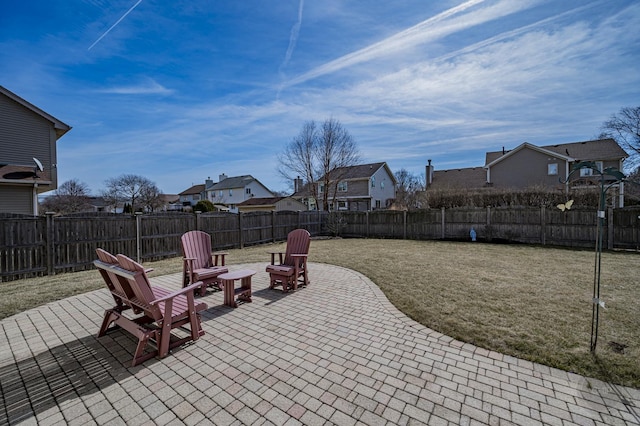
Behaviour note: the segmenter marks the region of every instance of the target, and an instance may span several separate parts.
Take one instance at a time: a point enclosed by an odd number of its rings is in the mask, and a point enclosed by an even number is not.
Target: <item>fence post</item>
[[[55,275],[54,260],[54,218],[55,212],[46,212],[46,226],[45,245],[45,249],[47,265],[47,275]]]
[[[272,242],[276,243],[276,212],[274,209],[272,212]]]
[[[136,228],[136,246],[137,262],[141,264],[141,224],[142,212],[135,212]]]
[[[546,246],[546,208],[543,204],[541,207],[540,216],[540,224],[541,228],[540,235],[541,244]]]
[[[369,226],[369,211],[366,211],[365,214],[366,228],[365,226],[366,234],[366,238],[369,238],[370,231]]]
[[[239,239],[239,243],[240,249],[244,248],[243,237],[243,227],[242,220],[243,214],[242,212],[238,212],[238,221]]]
[[[445,207],[442,207],[441,210],[441,239],[445,240]]]
[[[403,239],[407,240],[407,212],[405,209],[403,212]]]
[[[195,211],[196,219],[196,230],[200,230],[201,228],[201,216],[200,216],[202,212],[200,211]]]
[[[608,211],[608,228],[607,226],[608,234],[608,249],[611,250],[614,248],[614,221],[613,208],[609,206]]]

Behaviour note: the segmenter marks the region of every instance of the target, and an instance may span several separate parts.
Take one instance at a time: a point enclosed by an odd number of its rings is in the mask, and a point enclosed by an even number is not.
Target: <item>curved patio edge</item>
[[[110,294],[103,289],[50,303],[0,321],[0,424],[36,423],[103,424],[169,424],[383,424],[640,424],[640,390],[614,385],[484,349],[448,337],[414,321],[393,306],[376,284],[359,272],[333,265],[310,263],[310,286],[286,294],[269,288],[268,276],[264,271],[265,263],[230,265],[229,269],[254,269],[252,303],[244,303],[235,309],[222,305],[222,292],[211,292],[201,299],[210,307],[201,315],[205,336],[172,352],[167,358],[152,359],[136,367],[129,367],[136,341],[121,329],[96,338],[104,310],[114,305]],[[180,273],[151,278],[153,284],[179,289]]]

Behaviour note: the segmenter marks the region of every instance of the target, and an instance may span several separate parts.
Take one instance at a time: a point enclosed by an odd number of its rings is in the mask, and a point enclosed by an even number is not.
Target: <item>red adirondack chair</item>
[[[201,295],[205,296],[207,285],[221,290],[221,285],[217,277],[221,274],[228,272],[228,268],[225,267],[225,257],[227,253],[217,252],[212,254],[210,234],[200,231],[190,231],[182,235],[181,239],[181,243],[183,255],[183,288],[190,284],[188,283],[202,282]]]
[[[307,286],[309,283],[307,267],[307,260],[310,244],[310,233],[303,229],[297,229],[290,232],[287,237],[286,252],[271,252],[271,264],[266,267],[266,272],[270,273],[270,288],[272,289],[280,284],[285,293],[290,289],[297,290],[298,286]],[[276,263],[276,253],[278,256],[278,263]]]
[[[132,367],[155,356],[165,357],[170,349],[192,340],[196,340],[204,334],[201,324],[199,312],[207,308],[206,303],[195,303],[194,290],[201,288],[201,283],[197,282],[186,288],[175,291],[156,286],[151,286],[143,266],[123,255],[116,255],[117,263],[113,263],[114,257],[105,251],[98,248],[99,259],[94,262],[104,279],[116,302],[116,306],[106,310],[98,337],[105,335],[112,324],[126,330],[138,338],[138,343],[132,362]],[[172,330],[179,327],[184,329],[187,325],[189,330],[189,335],[185,337],[172,336]],[[156,349],[145,352],[150,341],[155,343]],[[124,314],[130,307],[134,314]]]

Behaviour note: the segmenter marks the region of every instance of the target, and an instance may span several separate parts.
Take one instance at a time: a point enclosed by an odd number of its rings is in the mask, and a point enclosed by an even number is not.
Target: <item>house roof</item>
[[[168,203],[174,203],[179,202],[179,195],[177,194],[160,194],[159,197],[163,202]]]
[[[189,195],[200,194],[204,191],[205,187],[205,184],[196,184],[198,185],[193,185],[193,186],[184,191],[179,193],[179,195],[183,196],[184,195]]]
[[[288,197],[278,196],[280,197],[254,197],[246,200],[236,205],[238,206],[270,206],[274,205],[278,202]]]
[[[242,175],[244,176],[229,177],[219,182],[212,185],[209,189],[214,190],[220,190],[238,188],[242,188],[256,180],[255,178],[250,175]]]
[[[629,156],[614,139],[604,139],[589,141],[578,142],[545,146],[541,147],[550,151],[567,154],[579,161],[598,160],[611,160],[625,158]]]
[[[467,188],[476,188],[483,187],[486,182],[486,170],[482,167],[475,167],[471,168],[467,168],[443,170],[433,172],[433,179],[430,188],[450,188],[454,187]]]
[[[0,85],[0,92],[9,98],[18,103],[42,117],[52,123],[56,132],[57,140],[72,128],[65,123],[42,110],[4,87]]]
[[[487,152],[486,157],[485,168],[489,168],[498,163],[520,151],[527,148],[536,151],[549,155],[559,157],[564,159],[567,161],[574,161],[574,158],[563,153],[558,152],[549,150],[543,147],[539,147],[528,142],[524,142],[513,150],[502,152]]]
[[[628,154],[612,139],[595,140],[542,146],[539,147],[526,142],[509,151],[486,152],[486,158],[485,167],[489,167],[505,158],[522,149],[527,148],[532,149],[562,158],[568,161],[607,160],[627,158]]]
[[[350,166],[337,168],[328,174],[332,180],[334,176],[339,176],[341,180],[363,179],[367,179],[374,175],[379,169],[386,166],[386,162],[377,162],[379,163],[374,163]],[[391,177],[395,179],[389,169],[388,171]]]

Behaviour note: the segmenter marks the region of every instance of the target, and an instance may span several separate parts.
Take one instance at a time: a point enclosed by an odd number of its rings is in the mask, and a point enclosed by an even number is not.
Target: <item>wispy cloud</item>
[[[514,2],[506,0],[482,9],[475,9],[455,19],[454,17],[484,2],[486,0],[470,0],[462,4],[438,14],[386,39],[331,61],[286,82],[285,87],[296,85],[326,74],[332,73],[353,65],[411,48],[417,45],[436,40],[456,32],[530,8],[538,1],[533,0]]]
[[[165,95],[173,93],[174,90],[168,89],[149,77],[143,82],[135,85],[121,86],[117,86],[100,90],[98,91],[101,93],[135,95],[139,95],[158,94]]]
[[[100,36],[87,50],[90,50],[99,42],[111,31],[129,14],[142,2],[142,0],[138,0],[130,9],[125,12],[123,16],[118,19],[115,23]]]

